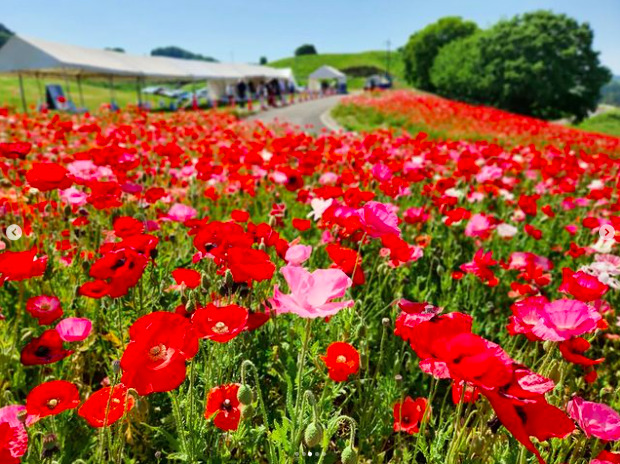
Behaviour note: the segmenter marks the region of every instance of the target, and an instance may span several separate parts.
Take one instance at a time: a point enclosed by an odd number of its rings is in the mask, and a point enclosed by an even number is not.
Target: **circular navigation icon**
[[[7,227],[5,232],[8,239],[14,241],[19,240],[22,236],[22,230],[20,226],[16,224],[13,224]]]

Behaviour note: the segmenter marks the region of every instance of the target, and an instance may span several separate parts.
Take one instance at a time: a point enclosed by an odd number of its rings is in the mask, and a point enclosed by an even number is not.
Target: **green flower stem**
[[[267,440],[269,452],[269,462],[275,463],[275,452],[270,437],[270,427],[267,413],[260,385],[260,381],[257,368],[250,360],[244,360],[241,366],[241,382],[244,386],[246,383],[246,373],[248,368],[251,368],[253,372],[254,381],[256,389],[257,398],[263,422],[267,432]]]
[[[295,437],[298,426],[301,421],[299,419],[303,388],[302,383],[304,367],[308,344],[311,332],[312,319],[308,318],[306,322],[304,338],[298,364],[298,369],[296,381],[297,394],[294,412],[293,423],[292,438]]]
[[[323,464],[326,457],[327,450],[332,437],[336,430],[339,423],[344,421],[348,423],[350,430],[349,441],[349,445],[353,448],[355,441],[355,436],[357,428],[357,424],[355,420],[348,416],[340,415],[334,419],[329,423],[325,434],[324,434],[322,447],[321,454],[319,458],[318,464]]]
[[[177,431],[180,437],[181,445],[181,450],[184,454],[188,455],[188,444],[185,435],[182,418],[179,406],[178,397],[175,391],[170,391],[169,395],[171,399],[173,409],[173,413],[176,425]]]

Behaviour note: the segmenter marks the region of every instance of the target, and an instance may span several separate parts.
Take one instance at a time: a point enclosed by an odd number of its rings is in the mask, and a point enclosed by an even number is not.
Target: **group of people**
[[[286,105],[295,95],[297,91],[294,82],[275,78],[267,81],[259,81],[259,82],[240,80],[235,84],[228,84],[226,87],[226,97],[230,105],[238,104],[243,108],[249,101],[256,101],[260,103],[261,107],[276,107]]]

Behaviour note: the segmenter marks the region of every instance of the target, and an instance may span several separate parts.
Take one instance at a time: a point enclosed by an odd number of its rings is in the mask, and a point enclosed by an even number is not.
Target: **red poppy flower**
[[[445,362],[453,378],[461,379],[483,388],[495,388],[508,384],[512,377],[512,361],[499,345],[493,343],[477,335],[470,333],[461,333],[446,341],[445,345],[440,350],[441,354],[439,358]]]
[[[365,283],[365,276],[362,267],[362,259],[359,253],[355,250],[335,244],[330,244],[326,246],[326,251],[336,267],[340,269],[352,279],[354,285],[361,285]]]
[[[250,216],[248,212],[247,211],[237,210],[233,210],[231,214],[231,218],[236,222],[247,222]]]
[[[394,420],[393,429],[396,432],[402,431],[411,434],[419,433],[419,427],[423,419],[427,420],[430,413],[424,414],[429,407],[427,399],[421,397],[414,400],[410,397],[408,395],[402,403],[396,403],[393,408],[393,416]]]
[[[596,456],[595,460],[591,461],[591,464],[620,464],[620,453],[616,453],[605,450],[603,450]]]
[[[452,385],[452,399],[454,404],[458,404],[462,401],[465,403],[475,403],[480,395],[479,389],[475,387],[471,384],[467,382],[460,380],[459,381],[455,380]]]
[[[36,257],[37,249],[33,247],[31,250],[19,252],[6,251],[0,255],[0,283],[7,281],[20,281],[44,275],[47,264],[47,256],[43,256],[39,258]]]
[[[534,435],[539,441],[545,441],[552,437],[563,438],[572,432],[575,426],[572,420],[561,410],[547,403],[542,395],[539,400],[534,402],[526,402],[505,397],[494,391],[486,391],[485,395],[489,400],[499,420],[514,437],[530,451],[536,455],[540,464],[546,464],[540,453],[529,438]]]
[[[138,283],[147,264],[147,258],[143,255],[131,248],[124,248],[110,251],[94,263],[91,267],[89,275],[98,280],[106,281],[108,284],[108,295],[113,298],[117,298],[126,294],[130,288],[134,286]]]
[[[241,416],[241,412],[239,408],[240,404],[237,395],[240,384],[226,384],[212,388],[208,393],[206,401],[205,413],[204,415],[207,420],[214,416],[214,425],[222,430],[237,430]]]
[[[99,280],[94,281],[86,282],[79,288],[78,293],[79,295],[97,299],[102,298],[107,295],[110,291],[110,286],[106,282]]]
[[[34,163],[31,169],[26,172],[26,178],[30,186],[44,192],[59,189],[67,189],[73,184],[73,180],[68,176],[69,172],[63,167],[56,163]]]
[[[537,201],[540,197],[540,195],[521,195],[518,201],[518,205],[525,214],[531,216],[536,216],[537,212]]]
[[[307,230],[311,228],[312,223],[310,220],[297,218],[293,218],[292,223],[293,227],[298,230],[302,232]]]
[[[235,304],[218,307],[211,303],[203,307],[197,308],[191,319],[192,324],[199,338],[206,338],[220,343],[224,343],[231,340],[244,330],[247,324],[249,314],[247,309]]]
[[[5,142],[0,144],[0,156],[9,159],[24,159],[31,150],[32,144],[28,142]]]
[[[269,260],[269,255],[263,251],[250,248],[243,248],[233,247],[227,253],[227,264],[232,273],[233,279],[236,283],[243,282],[250,283],[252,280],[258,282],[271,279],[275,271],[275,264]]]
[[[66,410],[73,409],[77,407],[80,403],[79,393],[76,385],[70,382],[62,380],[55,380],[40,384],[31,390],[26,399],[26,409],[29,416],[32,416],[35,421],[47,416],[56,415]]]
[[[597,277],[587,274],[582,271],[574,272],[569,268],[563,268],[562,271],[563,280],[559,290],[568,293],[577,299],[584,302],[591,302],[599,299],[608,291],[609,287],[605,284],[599,281]]]
[[[558,347],[563,358],[567,361],[584,367],[593,366],[602,363],[606,358],[591,359],[582,354],[589,349],[591,345],[587,340],[581,337],[576,337],[568,340],[559,342]]]
[[[29,298],[26,304],[26,309],[30,314],[30,315],[38,320],[39,325],[47,325],[52,323],[63,315],[63,311],[59,299],[54,296],[41,295],[39,296]]]
[[[123,238],[128,237],[134,235],[141,234],[144,230],[144,226],[143,222],[131,217],[123,216],[114,220],[113,226],[116,237]]]
[[[178,285],[182,285],[182,284],[191,289],[193,289],[199,286],[201,281],[201,276],[199,272],[191,269],[179,268],[172,271],[172,276],[177,284]]]
[[[264,312],[254,312],[250,311],[248,316],[248,320],[246,325],[245,330],[250,331],[256,330],[267,322],[269,321],[270,315],[268,311]]]
[[[22,350],[20,360],[23,365],[41,365],[54,363],[63,359],[74,352],[64,349],[62,340],[56,329],[48,329],[41,336],[33,338]]]
[[[166,193],[164,189],[159,187],[153,187],[148,189],[147,189],[144,195],[146,201],[151,204],[155,203],[160,199],[166,195]]]
[[[85,419],[91,427],[99,428],[108,426],[116,422],[134,407],[135,401],[133,397],[128,394],[128,389],[122,384],[118,384],[113,387],[109,386],[101,389],[91,394],[89,398],[81,405],[78,411],[78,415]]]
[[[342,382],[347,380],[350,375],[354,375],[359,371],[360,363],[360,356],[358,351],[350,344],[343,342],[333,342],[328,347],[325,356],[320,356],[327,367],[329,377],[336,382]]]
[[[141,395],[147,395],[156,392],[164,392],[174,390],[184,381],[186,373],[186,360],[191,359],[198,352],[198,339],[189,321],[179,314],[160,311],[141,316],[129,329],[130,340],[121,359],[121,367],[123,371],[121,382],[129,388],[133,388]]]

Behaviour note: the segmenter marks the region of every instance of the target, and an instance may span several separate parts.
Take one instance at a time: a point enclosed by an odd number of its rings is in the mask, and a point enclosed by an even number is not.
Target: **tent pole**
[[[45,108],[46,106],[46,96],[45,96],[41,86],[40,74],[37,73],[36,76],[37,90],[38,88],[39,97],[41,108]]]
[[[28,114],[27,106],[26,101],[23,82],[23,77],[21,73],[17,76],[19,77],[19,82],[20,92],[22,104],[23,112],[26,114]]]
[[[67,91],[68,100],[71,101],[73,101],[71,94],[69,82],[68,77],[68,76],[65,72],[64,77],[65,83]]]
[[[81,77],[79,74],[77,77],[77,83],[80,101],[80,106],[85,109],[85,105],[82,87]]]

